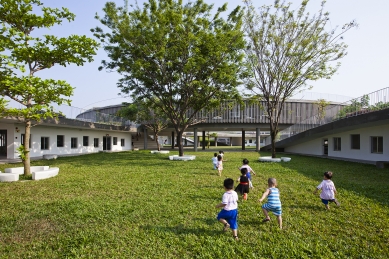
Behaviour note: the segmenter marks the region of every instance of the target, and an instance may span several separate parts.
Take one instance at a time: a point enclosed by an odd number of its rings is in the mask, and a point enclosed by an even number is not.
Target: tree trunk
[[[179,156],[183,156],[184,155],[184,151],[182,143],[182,132],[178,131],[176,132],[177,134],[177,143],[179,150]]]
[[[29,121],[28,119],[25,124],[25,130],[24,147],[25,159],[23,160],[24,168],[24,175],[27,176],[31,174],[30,169],[30,144],[29,146],[30,141],[31,123],[30,119]]]
[[[276,135],[275,133],[274,135],[275,131],[272,131],[271,134],[271,143],[272,147],[271,150],[272,154],[272,158],[276,158],[275,141],[276,143],[275,139],[276,141]]]
[[[278,134],[277,130],[277,127],[275,127],[273,122],[271,120],[270,125],[270,130],[271,142],[271,146],[272,158],[276,158],[276,147],[275,147],[277,132]]]
[[[154,138],[157,144],[157,150],[160,151],[161,149],[160,144],[158,140],[158,134],[154,134]]]

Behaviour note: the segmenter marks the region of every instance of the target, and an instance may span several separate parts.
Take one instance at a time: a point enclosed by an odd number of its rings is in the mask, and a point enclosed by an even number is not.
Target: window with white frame
[[[337,151],[341,151],[341,138],[339,137],[335,137],[333,138],[334,142],[334,149],[332,150]]]
[[[124,147],[125,145],[125,139],[121,139],[121,146]]]
[[[372,136],[371,139],[371,153],[375,153],[382,154],[383,152],[383,137],[381,136]]]
[[[89,136],[83,136],[83,146],[89,146]]]
[[[94,138],[94,146],[95,148],[99,147],[99,138]]]
[[[64,135],[57,135],[57,147],[64,147]]]
[[[49,137],[41,137],[41,150],[49,150]]]
[[[76,137],[72,137],[71,140],[71,148],[73,149],[77,148],[78,144],[77,142],[78,142]]]
[[[359,150],[360,148],[360,135],[358,134],[352,134],[351,137],[351,149]]]
[[[113,137],[113,145],[117,145],[117,137]]]

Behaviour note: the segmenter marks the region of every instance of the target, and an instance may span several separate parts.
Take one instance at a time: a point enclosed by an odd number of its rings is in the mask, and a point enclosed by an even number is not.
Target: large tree
[[[156,104],[158,100],[154,98],[153,100],[145,100],[141,102],[134,103],[128,104],[124,107],[118,111],[117,115],[128,119],[142,125],[151,131],[153,134],[154,139],[157,145],[158,152],[160,149],[160,144],[158,140],[159,134],[162,130],[168,127],[169,120]]]
[[[336,62],[345,56],[347,46],[343,41],[343,34],[357,25],[354,21],[346,24],[337,32],[336,28],[332,29],[327,25],[330,20],[329,13],[324,11],[324,0],[322,3],[321,8],[315,15],[311,15],[306,9],[309,0],[303,0],[297,11],[291,9],[291,3],[287,4],[276,0],[273,6],[264,6],[259,8],[258,13],[250,0],[245,0],[247,9],[244,18],[244,29],[247,36],[248,46],[246,50],[246,56],[252,76],[248,78],[246,85],[258,101],[265,101],[266,104],[264,108],[270,121],[270,130],[272,149],[272,157],[276,157],[275,142],[279,127],[279,120],[284,102],[298,92],[308,88],[308,83],[322,78],[330,78],[337,70],[340,64]]]
[[[178,139],[182,138],[183,132],[191,125],[198,123],[193,117],[201,110],[205,110],[219,106],[221,100],[232,99],[239,99],[239,93],[237,87],[240,83],[239,79],[243,72],[242,68],[244,43],[242,29],[241,31],[243,11],[238,7],[231,12],[225,20],[221,16],[227,9],[226,3],[212,15],[213,5],[209,5],[200,0],[185,3],[181,0],[150,0],[141,7],[135,6],[129,11],[110,2],[104,7],[105,17],[96,17],[104,25],[109,28],[109,33],[105,33],[100,27],[92,30],[102,42],[111,60],[102,62],[102,68],[119,72],[122,76],[117,85],[123,93],[130,93],[135,101],[154,98],[158,99],[157,106],[169,119],[175,129]],[[179,149],[179,156],[183,155],[182,141],[178,141]]]
[[[58,114],[53,111],[51,103],[62,104],[70,104],[70,97],[73,92],[73,88],[63,80],[41,79],[34,74],[40,71],[51,68],[55,65],[65,66],[69,64],[83,65],[86,61],[91,62],[98,45],[96,41],[85,36],[72,35],[68,37],[60,38],[52,35],[32,36],[36,29],[47,28],[60,24],[65,20],[72,21],[76,17],[67,8],[60,9],[44,7],[39,0],[0,0],[0,19],[1,25],[0,30],[2,34],[0,40],[1,61],[0,82],[0,96],[6,96],[25,107],[20,109],[10,108],[6,109],[5,115],[14,116],[24,121],[25,125],[25,134],[24,143],[29,143],[31,127],[43,118],[54,117]],[[25,175],[30,174],[30,164],[29,145],[25,144],[22,153],[25,171]]]

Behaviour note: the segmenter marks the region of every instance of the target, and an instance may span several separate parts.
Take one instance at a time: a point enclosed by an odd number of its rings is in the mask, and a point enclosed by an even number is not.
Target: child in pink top
[[[219,176],[221,176],[223,169],[223,157],[220,155],[218,155],[217,158],[218,159],[216,167],[217,167]]]
[[[322,202],[325,206],[325,208],[329,210],[329,202],[333,202],[338,206],[341,204],[335,199],[336,190],[335,186],[331,179],[333,174],[333,173],[329,171],[324,173],[324,180],[319,184],[314,192],[315,195],[319,190],[321,190],[320,197],[322,201]]]

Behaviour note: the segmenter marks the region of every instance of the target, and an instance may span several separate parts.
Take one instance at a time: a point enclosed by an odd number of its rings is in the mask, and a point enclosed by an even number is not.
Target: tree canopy
[[[266,104],[265,110],[270,121],[270,132],[272,140],[272,156],[275,157],[275,139],[278,132],[278,123],[284,102],[297,93],[307,88],[309,82],[324,78],[330,78],[337,70],[340,65],[339,60],[346,55],[347,46],[343,41],[343,35],[349,30],[358,25],[353,21],[346,23],[337,33],[337,28],[332,29],[327,25],[330,20],[329,13],[324,11],[325,0],[322,2],[321,9],[312,16],[306,9],[309,0],[303,0],[298,10],[291,10],[291,3],[287,4],[276,0],[274,6],[263,6],[256,11],[251,0],[246,0],[245,4],[247,8],[244,18],[244,29],[247,36],[248,45],[246,49],[246,59],[252,76],[247,78],[246,85],[247,89],[253,93],[256,100],[264,100]]]
[[[169,121],[165,114],[160,110],[159,106],[154,104],[159,101],[155,99],[153,100],[148,100],[141,102],[128,104],[124,107],[118,111],[117,115],[128,119],[137,123],[137,124],[141,124],[152,132],[159,151],[160,151],[160,144],[158,140],[159,133],[168,126]]]
[[[76,16],[65,8],[59,9],[46,7],[38,0],[0,0],[0,20],[1,24],[0,49],[1,66],[0,75],[0,95],[10,98],[25,107],[19,109],[6,107],[4,115],[13,116],[24,119],[26,127],[25,132],[25,142],[29,144],[30,129],[34,122],[39,121],[43,118],[57,116],[50,103],[63,104],[70,104],[71,100],[69,98],[73,93],[73,88],[63,80],[41,79],[34,74],[40,71],[57,65],[66,66],[72,63],[80,66],[87,62],[91,62],[99,43],[83,35],[73,35],[61,38],[51,35],[45,35],[38,37],[31,36],[36,29],[47,28],[61,24],[64,20],[73,21]],[[24,145],[25,169],[25,174],[29,174],[30,161],[29,154],[29,145]]]
[[[117,84],[121,91],[126,94],[130,93],[135,101],[159,99],[153,106],[158,108],[167,116],[177,132],[177,137],[180,138],[187,127],[200,122],[194,119],[194,115],[202,109],[206,110],[218,106],[221,100],[239,99],[239,93],[237,87],[243,74],[244,45],[242,26],[242,11],[239,6],[231,12],[225,20],[220,15],[228,9],[226,4],[217,9],[216,13],[212,14],[213,5],[209,5],[200,0],[195,1],[184,4],[182,0],[149,0],[142,7],[135,5],[130,12],[126,8],[118,7],[112,1],[106,4],[103,17],[96,17],[104,26],[108,27],[109,32],[105,33],[102,28],[98,27],[92,30],[97,38],[103,43],[110,60],[102,62],[102,69],[113,70],[123,75]],[[179,141],[179,154],[183,155],[181,141]]]

